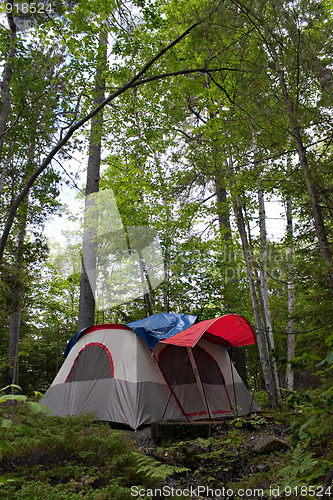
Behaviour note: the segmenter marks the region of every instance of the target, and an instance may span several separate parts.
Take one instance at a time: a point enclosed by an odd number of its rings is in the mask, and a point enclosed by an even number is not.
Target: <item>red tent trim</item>
[[[92,342],[90,343],[85,345],[79,352],[75,358],[72,364],[72,366],[65,380],[65,384],[67,382],[71,374],[75,364],[78,358],[83,351],[87,348],[91,346],[98,346],[102,348],[106,353],[109,359],[110,363],[111,378],[114,378],[114,366],[112,356],[108,348],[103,344],[99,342]]]
[[[221,317],[203,321],[195,324],[189,328],[178,333],[171,337],[160,341],[163,343],[187,347],[194,347],[201,337],[213,343],[221,344],[227,347],[234,347],[239,346],[252,345],[256,343],[254,332],[249,322],[242,316],[235,314],[228,314]]]

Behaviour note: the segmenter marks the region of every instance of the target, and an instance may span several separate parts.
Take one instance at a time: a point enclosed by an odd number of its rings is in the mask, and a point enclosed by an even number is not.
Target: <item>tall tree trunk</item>
[[[89,211],[94,203],[94,200],[88,196],[99,191],[100,170],[102,142],[101,139],[101,132],[103,120],[103,114],[102,111],[92,118],[89,143],[89,157],[87,171],[85,217],[85,226],[82,245],[84,258],[82,260],[80,284],[79,310],[78,317],[78,330],[94,325],[95,313],[95,285],[91,275],[91,283],[89,280],[87,270],[96,269],[96,233],[89,223]],[[99,45],[101,56],[98,61],[98,66],[96,73],[95,89],[94,108],[105,100],[105,77],[104,73],[106,68],[107,54],[107,35],[103,30],[100,35]],[[99,62],[101,58],[103,62]]]
[[[217,205],[217,209],[219,225],[220,232],[224,243],[229,247],[231,246],[232,240],[230,219],[230,215],[229,211],[227,207],[227,192],[224,184],[222,181],[220,172],[216,172],[214,178]]]
[[[12,11],[7,14],[7,19],[10,31],[9,48],[7,60],[4,66],[2,75],[1,90],[0,126],[0,163],[1,165],[2,158],[4,139],[10,108],[10,85],[16,53],[16,26],[13,17],[13,0],[8,0],[6,4],[12,7]],[[6,173],[5,168],[0,175],[0,186],[3,186]],[[3,194],[1,190],[0,195]]]
[[[139,261],[142,287],[144,291],[143,296],[145,307],[146,312],[146,316],[150,316],[153,314],[154,304],[154,295],[147,270],[145,261],[139,251]],[[133,89],[133,100],[135,121],[137,132],[137,149],[135,152],[135,158],[136,164],[140,169],[144,169],[141,158],[139,154],[140,148],[142,141],[141,127],[140,122],[139,113],[136,107],[136,103],[137,89]],[[140,201],[143,207],[145,203],[143,193],[141,190],[140,195]],[[159,160],[157,155],[155,152],[155,161],[157,166],[159,167]],[[164,265],[165,267],[165,260]]]
[[[164,311],[166,312],[170,312],[170,277],[171,265],[170,256],[169,243],[167,240],[164,256],[164,274],[165,278],[163,292],[163,303]]]
[[[272,373],[270,355],[266,337],[260,315],[260,310],[254,281],[251,257],[242,207],[239,197],[237,194],[234,198],[233,206],[239,233],[241,240],[243,255],[246,267],[255,324],[256,336],[259,353],[265,385],[268,395],[270,407],[277,407],[279,403],[276,392],[273,374]],[[229,165],[229,171],[231,187],[232,189],[234,183],[233,164],[231,153],[228,147]]]
[[[22,218],[18,232],[16,252],[14,264],[15,265],[12,295],[12,312],[10,316],[9,327],[9,341],[8,360],[7,379],[6,381],[7,385],[14,384],[18,385],[19,377],[19,360],[18,356],[19,352],[20,332],[22,312],[23,284],[22,279],[23,249],[26,232],[28,203],[27,197],[23,206],[22,207]]]
[[[288,313],[287,336],[287,362],[288,362],[286,370],[286,386],[288,390],[294,390],[294,371],[291,366],[291,361],[295,356],[295,344],[294,321],[295,304],[294,283],[293,247],[293,234],[292,211],[292,200],[291,197],[286,200],[287,233],[287,246],[286,251],[288,279]]]
[[[265,334],[260,315],[259,305],[256,293],[250,254],[248,241],[246,233],[245,225],[242,208],[239,200],[236,200],[234,207],[237,223],[238,230],[241,238],[244,259],[245,261],[249,285],[255,324],[258,348],[264,379],[266,389],[268,394],[269,402],[271,407],[277,407],[279,403],[276,393],[274,380],[271,367],[269,352]]]
[[[141,279],[142,289],[147,291],[143,295],[146,312],[146,316],[150,316],[153,315],[153,292],[147,270],[145,261],[139,249],[138,251],[139,259],[139,263]]]
[[[271,315],[270,313],[267,280],[267,248],[266,225],[266,220],[264,200],[264,195],[262,190],[260,187],[258,190],[259,214],[260,242],[260,252],[261,256],[260,269],[260,285],[262,300],[262,310],[264,325],[266,332],[268,347],[270,351],[273,378],[274,378],[276,397],[279,404],[281,400],[281,398],[277,366],[274,354],[275,345],[271,321]]]
[[[160,156],[155,151],[154,157],[156,166],[158,171],[158,175],[161,188],[161,196],[165,215],[166,219],[165,222],[167,229],[165,233],[164,240],[164,257],[163,261],[164,265],[164,272],[163,295],[163,307],[165,312],[170,312],[170,304],[171,282],[170,284],[171,276],[171,252],[173,237],[172,221],[173,219],[171,211],[169,206],[168,193],[167,187],[165,184],[165,180],[161,166]]]
[[[22,287],[20,283],[15,283],[15,290],[12,296],[14,301],[13,303],[14,307],[17,311],[10,316],[9,325],[9,339],[8,362],[6,385],[14,384],[18,385],[19,369],[19,361],[18,357],[19,351],[20,331],[21,321],[21,299]]]
[[[217,205],[218,219],[220,232],[223,244],[224,244],[224,255],[227,255],[227,262],[233,262],[232,245],[232,238],[230,218],[230,213],[227,204],[227,191],[222,180],[221,172],[217,171],[214,177],[215,188]],[[240,348],[234,348],[232,351],[232,358],[236,368],[246,386],[248,385],[246,363],[246,353],[244,349]],[[231,309],[230,301],[224,292],[223,298],[226,311]],[[229,281],[236,286],[236,281],[233,276]]]
[[[273,59],[280,83],[280,86],[293,136],[295,141],[299,159],[306,183],[310,198],[314,223],[317,236],[322,256],[326,264],[329,283],[332,294],[333,292],[333,270],[332,257],[325,228],[318,192],[308,163],[308,159],[301,132],[297,119],[297,114],[292,100],[288,91],[285,78],[285,74],[280,62],[279,57],[266,27],[266,33],[267,43]]]

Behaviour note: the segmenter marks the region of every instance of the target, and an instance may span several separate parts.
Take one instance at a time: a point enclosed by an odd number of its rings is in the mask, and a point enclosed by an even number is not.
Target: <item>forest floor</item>
[[[212,425],[212,436],[186,440],[176,440],[157,443],[151,437],[150,427],[132,431],[126,431],[127,438],[134,442],[141,452],[164,464],[187,468],[185,472],[171,476],[165,480],[166,492],[187,491],[195,493],[193,497],[208,500],[223,498],[231,500],[246,498],[253,500],[308,498],[320,497],[328,467],[324,467],[332,453],[332,443],[325,440],[319,443],[313,453],[297,446],[293,449],[290,445],[291,431],[290,427],[274,418],[270,412],[226,421]],[[323,498],[333,498],[330,490]],[[154,498],[166,498],[163,494]]]
[[[112,429],[109,424],[95,421],[92,416],[69,417],[63,418],[32,413],[22,404],[12,407],[0,405],[0,498],[31,500],[75,500],[83,498],[93,500],[165,499],[169,498],[211,500],[240,500],[245,498],[250,500],[333,498],[332,494],[320,495],[326,477],[333,464],[332,427],[328,421],[327,428],[332,431],[321,433],[315,429],[315,437],[298,435],[299,439],[294,442],[295,430],[286,419],[288,413],[267,411],[214,424],[211,428],[211,435],[189,439],[164,439],[157,443],[152,439],[150,426],[135,431]]]

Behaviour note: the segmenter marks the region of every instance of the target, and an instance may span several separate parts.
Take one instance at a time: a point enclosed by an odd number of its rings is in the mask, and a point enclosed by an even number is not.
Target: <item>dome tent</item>
[[[129,325],[107,324],[88,328],[79,333],[55,379],[42,400],[55,414],[63,416],[94,412],[99,420],[125,424],[136,430],[140,425],[161,421],[187,421],[205,419],[218,419],[224,416],[233,416],[255,412],[260,410],[240,378],[227,352],[227,347],[255,344],[254,333],[249,323],[240,315],[229,314],[221,317],[193,324],[195,317],[190,317],[190,327],[182,329],[171,324],[171,330],[154,332],[154,316],[149,317],[149,347],[141,336],[147,338],[147,332],[142,333],[142,321],[137,334],[135,322]],[[156,315],[156,320],[161,321],[161,315]]]

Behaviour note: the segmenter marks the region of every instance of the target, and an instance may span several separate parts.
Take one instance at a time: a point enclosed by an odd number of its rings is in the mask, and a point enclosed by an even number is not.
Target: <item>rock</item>
[[[262,471],[266,472],[270,470],[270,468],[268,464],[260,464],[256,467],[256,471],[258,472],[262,472]]]
[[[250,437],[245,443],[245,448],[254,454],[268,454],[277,451],[281,452],[281,451],[289,449],[289,444],[285,441],[272,435],[259,435]]]

